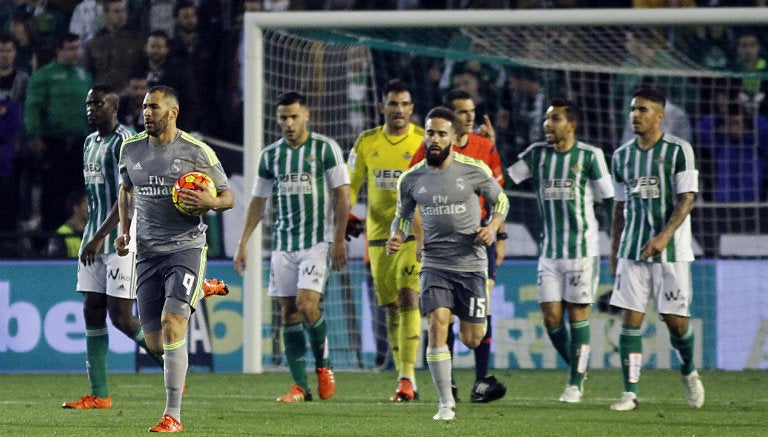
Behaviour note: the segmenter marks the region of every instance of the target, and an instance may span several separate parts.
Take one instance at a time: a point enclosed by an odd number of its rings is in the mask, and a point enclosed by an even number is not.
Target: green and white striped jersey
[[[264,148],[260,156],[252,194],[257,197],[270,198],[276,211],[272,249],[280,251],[293,251],[306,249],[321,242],[329,242],[333,240],[334,222],[333,189],[351,183],[341,149],[334,139],[312,132],[306,142],[296,149],[292,148],[282,139]]]
[[[124,140],[132,136],[136,133],[129,127],[118,123],[110,134],[103,138],[96,131],[87,136],[84,143],[83,164],[83,172],[88,205],[88,221],[85,227],[80,251],[82,252],[84,245],[91,240],[100,226],[106,219],[117,200],[120,180],[118,165],[121,145]],[[117,235],[117,227],[104,239],[101,252],[105,254],[116,252],[113,243]]]
[[[624,144],[614,152],[612,160],[612,174],[616,188],[615,201],[625,202],[624,210],[625,226],[621,236],[618,257],[627,259],[650,262],[669,262],[690,261],[694,260],[691,231],[690,214],[676,231],[665,250],[657,258],[641,258],[642,246],[653,236],[659,233],[668,221],[674,210],[678,200],[676,195],[688,192],[696,193],[699,189],[698,174],[693,148],[687,141],[665,133],[653,147],[645,151],[641,150],[634,139]]]
[[[543,218],[543,239],[540,250],[542,257],[556,259],[571,259],[599,255],[598,223],[594,211],[595,200],[613,197],[614,191],[605,157],[600,148],[577,141],[568,152],[558,152],[553,145],[543,142],[534,143],[521,153],[517,162],[508,168],[508,173],[516,184],[532,177],[535,183],[540,212]]]

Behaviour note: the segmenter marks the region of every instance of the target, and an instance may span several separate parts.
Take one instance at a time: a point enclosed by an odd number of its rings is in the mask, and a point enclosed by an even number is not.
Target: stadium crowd
[[[375,0],[11,0],[0,3],[0,200],[5,205],[15,205],[0,215],[0,258],[28,257],[43,253],[48,237],[67,220],[66,198],[82,186],[81,147],[88,130],[83,103],[91,85],[103,82],[121,90],[119,120],[137,131],[144,130],[140,104],[149,87],[162,84],[177,89],[184,112],[178,121],[181,128],[235,143],[242,143],[242,17],[244,11],[514,8],[577,8],[604,7],[603,2],[590,0]],[[766,183],[762,175],[768,155],[768,87],[765,81],[750,78],[726,80],[713,84],[692,81],[676,89],[701,93],[708,89],[712,95],[693,98],[671,95],[671,103],[682,103],[667,114],[680,113],[681,130],[674,133],[692,141],[701,157],[704,199],[725,202],[750,202],[766,200]],[[412,84],[417,115],[439,104],[443,94],[453,88],[467,90],[477,105],[478,120],[488,113],[496,129],[497,145],[505,166],[510,165],[527,145],[544,138],[541,125],[546,98],[557,93],[551,89],[558,80],[543,77],[543,71],[397,54],[389,54],[376,60],[378,88],[404,71],[419,72],[419,76],[403,78]],[[768,74],[768,63],[764,57],[768,36],[763,29],[703,26],[672,31],[661,44],[671,46],[706,68]],[[671,0],[625,0],[612,2],[612,7],[661,7],[766,6],[767,1]],[[620,138],[623,127],[604,123],[611,132],[603,138]],[[589,99],[605,90],[574,90]],[[623,85],[627,95],[644,77]],[[625,101],[612,103],[616,112],[625,113]],[[708,108],[692,107],[693,102],[713,102]],[[601,144],[609,155],[617,144]],[[581,107],[590,108],[590,101],[581,101]]]

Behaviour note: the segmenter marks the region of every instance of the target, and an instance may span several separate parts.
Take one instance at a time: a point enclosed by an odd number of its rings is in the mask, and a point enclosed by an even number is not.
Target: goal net
[[[411,85],[417,124],[450,88],[463,88],[471,93],[478,109],[477,119],[488,114],[496,129],[496,144],[506,168],[527,145],[544,139],[541,122],[549,100],[562,96],[574,101],[583,113],[576,138],[603,148],[608,160],[615,149],[633,136],[627,113],[632,91],[642,85],[657,87],[668,99],[663,130],[693,143],[700,172],[701,189],[692,217],[697,258],[704,261],[694,265],[694,290],[704,296],[702,313],[715,315],[716,267],[705,262],[727,258],[760,258],[768,254],[763,234],[767,234],[765,162],[768,157],[768,99],[764,100],[768,75],[733,70],[740,35],[755,33],[758,44],[765,28],[755,24],[768,17],[762,10],[700,8],[687,10],[482,11],[339,13],[246,14],[251,46],[247,46],[246,125],[246,180],[251,183],[259,148],[280,138],[273,104],[280,93],[295,90],[306,94],[311,115],[310,129],[335,138],[347,153],[359,132],[382,123],[377,110],[378,92],[388,80],[399,77]],[[350,269],[332,276],[324,303],[333,363],[338,369],[372,369],[382,359],[363,344],[386,344],[375,307],[375,299],[368,290],[361,237],[350,246]],[[535,241],[540,231],[530,186],[506,184],[512,207],[507,220],[515,235],[508,253],[509,258],[536,259]],[[267,309],[254,326],[271,326],[264,335],[273,341],[252,347],[244,371],[260,371],[262,365],[280,365],[279,318],[272,317],[272,305],[258,296],[243,313]],[[261,230],[264,239],[251,245],[267,263],[270,245],[270,220],[265,220]],[[252,272],[246,280],[246,290],[266,290],[265,272]],[[715,321],[702,317],[704,335],[713,335]],[[611,277],[604,271],[600,292],[610,291]],[[602,247],[607,255],[608,224],[603,222]],[[365,189],[354,212],[364,217]],[[713,365],[713,355],[703,359]]]

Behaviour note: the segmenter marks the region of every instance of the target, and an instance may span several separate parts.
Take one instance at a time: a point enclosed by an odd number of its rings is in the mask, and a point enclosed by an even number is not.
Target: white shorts
[[[306,249],[292,252],[282,251],[273,251],[271,257],[270,276],[268,292],[268,296],[275,297],[296,297],[298,289],[306,289],[323,293],[328,276],[329,268],[329,243],[323,242]]]
[[[690,305],[692,293],[690,262],[671,262],[653,263],[641,262],[625,259],[618,259],[616,278],[610,304],[622,308],[645,313],[648,303],[651,299],[656,302],[656,309],[659,314],[670,314],[686,317],[690,316]]]
[[[540,257],[538,264],[538,298],[540,303],[547,302],[557,302],[564,301],[577,304],[593,304],[599,280],[599,256],[571,259],[555,259]]]
[[[127,299],[136,299],[135,272],[135,253],[131,251],[128,255],[121,257],[115,253],[109,254],[98,254],[95,258],[93,263],[87,266],[78,261],[77,291],[84,292],[105,293],[110,296]]]

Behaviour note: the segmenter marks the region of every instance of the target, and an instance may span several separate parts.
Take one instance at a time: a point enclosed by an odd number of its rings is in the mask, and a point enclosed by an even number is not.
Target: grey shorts
[[[168,311],[184,316],[188,318],[203,296],[202,286],[205,270],[206,260],[205,249],[188,249],[170,254],[139,260],[136,265],[137,277],[137,304],[140,321],[145,332],[154,332],[160,330],[160,319],[163,311]]]
[[[421,295],[420,304],[422,313],[426,315],[435,309],[443,307],[448,308],[461,320],[472,323],[484,323],[487,315],[489,290],[486,272],[459,272],[427,267],[421,270]]]

